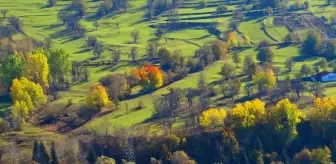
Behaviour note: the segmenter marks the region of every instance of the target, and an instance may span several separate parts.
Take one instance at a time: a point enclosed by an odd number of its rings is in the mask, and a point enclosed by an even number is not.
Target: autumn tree
[[[23,77],[19,79],[14,79],[11,88],[11,95],[13,103],[12,112],[15,115],[20,116],[24,118],[28,118],[32,112],[33,108],[39,105],[44,104],[47,102],[47,96],[45,95],[41,86]]]
[[[65,83],[70,81],[67,79],[70,75],[71,70],[71,66],[70,55],[67,53],[62,49],[56,49],[58,50],[54,50],[50,51],[48,59],[48,61],[50,69],[50,73],[52,80],[51,80],[53,85],[59,84],[62,87],[60,88],[64,88]]]
[[[227,43],[229,48],[233,48],[238,47],[239,44],[237,38],[236,34],[232,32],[229,32],[227,38],[228,36],[227,41]]]
[[[306,148],[305,148],[300,152],[294,156],[293,160],[293,164],[323,164],[332,163],[331,160],[331,152],[329,148],[327,147],[323,148],[312,149],[311,151]]]
[[[231,114],[231,118],[234,125],[241,128],[249,128],[254,126],[265,118],[266,114],[265,107],[265,103],[258,99],[256,99],[252,101],[247,101],[242,104],[238,104],[232,109]]]
[[[308,117],[311,122],[312,128],[314,134],[320,134],[322,138],[326,138],[326,136],[330,134],[327,130],[333,127],[333,125],[336,120],[333,116],[336,115],[336,98],[315,98],[313,102],[313,109],[311,113],[309,113]]]
[[[49,75],[50,71],[49,69],[48,60],[46,56],[44,51],[40,50],[28,54],[24,67],[24,77],[28,78],[27,79],[32,81],[41,85],[43,89],[47,89],[49,86]]]
[[[86,97],[86,102],[87,106],[91,108],[99,111],[102,108],[110,104],[111,103],[108,97],[108,95],[105,88],[102,85],[92,86],[89,92]]]
[[[212,129],[224,126],[224,120],[226,117],[226,111],[223,109],[219,109],[211,108],[201,113],[200,120],[199,119],[200,124],[203,128],[210,129]]]
[[[301,118],[305,116],[299,111],[299,109],[296,104],[292,103],[287,99],[283,99],[276,104],[276,106],[269,111],[269,119],[271,123],[272,123],[276,130],[288,132],[291,136],[293,136],[297,135],[297,133],[296,128],[297,124],[301,122]]]
[[[230,64],[226,62],[225,62],[221,69],[221,70],[220,74],[222,75],[224,80],[226,80],[232,78],[233,74],[234,76],[235,70],[234,66],[233,66]]]
[[[196,164],[196,162],[188,157],[188,155],[183,151],[177,151],[173,153],[171,157],[171,164]]]
[[[259,92],[259,96],[260,96],[264,93],[268,91],[276,86],[276,78],[273,71],[270,69],[267,69],[263,70],[258,70],[253,77],[253,82],[257,88]]]
[[[267,63],[272,63],[274,57],[274,53],[272,51],[270,47],[261,47],[258,52],[257,57],[258,60],[262,63],[269,62]]]
[[[149,63],[146,63],[141,67],[137,69],[133,69],[131,72],[131,76],[135,79],[138,79],[143,87],[144,90],[152,90],[161,87],[163,84],[163,71],[159,68]]]
[[[216,40],[218,41],[214,41],[216,42],[212,44],[211,49],[214,56],[215,61],[216,60],[218,60],[222,57],[225,57],[227,55],[228,51],[228,47],[227,43],[219,40]]]
[[[236,66],[237,68],[238,66],[241,62],[241,58],[239,53],[238,52],[234,52],[232,56],[232,59]]]
[[[98,157],[95,163],[96,164],[116,164],[116,161],[112,158],[110,158],[105,156],[101,156],[99,157]]]
[[[125,76],[121,75],[113,74],[108,74],[100,79],[99,82],[105,87],[110,98],[114,100],[122,100],[126,98],[131,93],[131,89]]]

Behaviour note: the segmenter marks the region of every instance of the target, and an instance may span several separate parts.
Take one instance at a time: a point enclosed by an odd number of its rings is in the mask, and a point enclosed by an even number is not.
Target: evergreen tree
[[[32,156],[32,160],[38,162],[40,158],[40,153],[39,155],[40,150],[39,149],[39,145],[37,140],[35,140],[34,143],[33,152]]]
[[[41,140],[39,147],[40,158],[38,162],[41,164],[48,164],[50,160],[50,158],[48,154],[45,146],[43,142]]]
[[[51,155],[51,164],[59,164],[56,153],[55,146],[54,142],[52,142],[50,153]]]
[[[284,164],[290,164],[291,162],[290,158],[287,153],[285,149],[283,149],[282,154],[282,159],[284,159]]]
[[[94,164],[97,158],[97,157],[93,148],[91,148],[88,153],[87,157],[87,161],[91,164]]]
[[[246,151],[243,147],[241,150],[242,159],[242,163],[249,164],[250,164],[249,159],[247,155]]]

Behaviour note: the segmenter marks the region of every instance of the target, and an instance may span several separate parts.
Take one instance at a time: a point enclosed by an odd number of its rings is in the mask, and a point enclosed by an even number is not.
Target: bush
[[[144,108],[144,102],[141,100],[140,100],[137,105],[136,109],[139,110]]]
[[[199,59],[190,59],[187,64],[187,66],[189,69],[189,73],[192,73],[200,71],[204,69],[204,65],[201,63]]]
[[[258,49],[262,47],[269,46],[270,44],[270,42],[266,40],[262,40],[258,45]]]
[[[201,0],[203,1],[200,1],[199,7],[201,8],[205,8],[207,6],[207,2],[205,0]]]
[[[4,119],[0,117],[0,133],[3,133],[5,130],[5,120]]]
[[[213,97],[219,95],[220,91],[220,89],[215,87],[210,87],[209,91],[210,89],[209,94],[209,96]]]
[[[227,11],[228,11],[228,7],[224,5],[221,5],[217,7],[216,10],[217,13],[223,13]]]

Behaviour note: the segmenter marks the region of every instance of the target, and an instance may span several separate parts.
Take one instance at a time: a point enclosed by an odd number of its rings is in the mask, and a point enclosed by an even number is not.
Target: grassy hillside
[[[182,50],[184,56],[189,57],[193,56],[195,51],[201,46],[216,40],[217,36],[213,35],[206,26],[197,26],[171,31],[166,34],[167,42],[163,39],[159,39],[154,35],[157,29],[152,26],[166,22],[167,17],[167,13],[163,13],[155,19],[150,21],[145,18],[145,0],[130,0],[130,8],[126,11],[122,11],[110,14],[98,19],[95,15],[98,9],[99,2],[88,1],[88,13],[80,22],[86,30],[85,36],[81,38],[75,36],[65,30],[65,26],[57,18],[57,13],[62,10],[72,2],[69,0],[58,0],[58,3],[53,7],[46,7],[46,0],[33,0],[29,1],[17,0],[2,0],[0,3],[0,9],[9,9],[8,16],[18,16],[23,22],[23,28],[25,33],[30,36],[37,39],[42,40],[47,37],[51,37],[53,41],[53,48],[61,48],[70,53],[72,60],[82,61],[89,60],[93,57],[92,50],[86,48],[86,38],[89,36],[97,36],[106,48],[102,56],[98,60],[103,61],[107,61],[111,60],[114,50],[120,50],[124,53],[121,57],[121,62],[114,66],[107,66],[89,67],[90,73],[90,78],[89,82],[76,84],[67,91],[60,92],[58,100],[51,102],[55,105],[67,103],[70,98],[76,104],[81,104],[84,100],[89,88],[98,82],[100,78],[109,73],[124,73],[138,66],[129,62],[130,58],[127,54],[131,47],[138,47],[139,51],[138,59],[146,55],[146,46],[149,41],[157,40],[162,47],[166,47],[170,50]],[[201,72],[190,74],[181,80],[159,89],[152,93],[141,96],[128,100],[120,102],[120,108],[110,114],[90,122],[85,127],[98,128],[103,121],[115,126],[122,125],[126,126],[138,124],[142,124],[149,125],[147,121],[152,115],[153,107],[152,102],[154,98],[168,92],[168,88],[181,88],[196,87],[200,73],[204,74],[208,83],[219,81],[222,77],[218,74],[224,61],[232,63],[230,56],[233,55],[230,53],[228,58],[214,63],[207,67]],[[255,57],[257,53],[255,49],[256,44],[263,40],[267,40],[273,43],[281,42],[283,38],[288,32],[287,27],[276,27],[272,25],[272,15],[264,21],[264,17],[246,17],[240,25],[238,29],[241,33],[248,35],[253,43],[252,48],[247,49],[240,52],[241,58],[247,55],[251,55]],[[208,1],[208,7],[199,9],[199,1],[193,1],[182,1],[181,8],[177,9],[178,15],[181,22],[204,23],[217,24],[217,28],[221,31],[227,31],[229,22],[233,19],[231,14],[216,14],[216,6],[225,2]],[[298,49],[300,48],[296,46],[281,47],[273,46],[272,49],[275,53],[274,64],[284,70],[284,62],[292,56],[296,62],[293,71],[289,74],[283,70],[280,75],[280,79],[284,79],[288,76],[295,77],[303,63],[312,65],[320,61],[320,58],[311,58],[299,56]],[[330,16],[335,9],[334,7],[329,7],[320,9],[326,0],[310,0],[311,5],[310,10],[319,17],[322,15]],[[134,44],[130,35],[133,30],[140,30],[140,38],[138,43]],[[230,107],[234,104],[228,103],[220,103],[216,97],[212,99],[212,105],[224,107]],[[129,110],[135,108],[141,100],[144,104],[144,108],[136,111],[127,112],[125,108],[127,102]],[[325,92],[330,96],[335,96],[336,92],[331,87]],[[174,126],[178,127],[183,123],[185,118],[178,119]],[[230,11],[237,9],[239,5],[228,5]],[[96,31],[93,25],[94,21],[98,21],[100,25]],[[261,30],[263,22],[266,26],[265,31]],[[242,65],[237,69],[237,73],[240,73]],[[278,41],[275,41],[266,35],[270,35]],[[133,89],[133,94],[137,92],[137,89]]]

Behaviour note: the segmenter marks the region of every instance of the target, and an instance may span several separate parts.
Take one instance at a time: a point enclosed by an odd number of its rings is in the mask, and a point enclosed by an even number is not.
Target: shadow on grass
[[[301,55],[293,57],[293,61],[296,62],[300,62],[308,60],[313,60],[317,58],[317,57],[306,55]]]
[[[75,54],[79,54],[88,52],[92,50],[92,49],[87,48],[76,52],[73,53]]]

